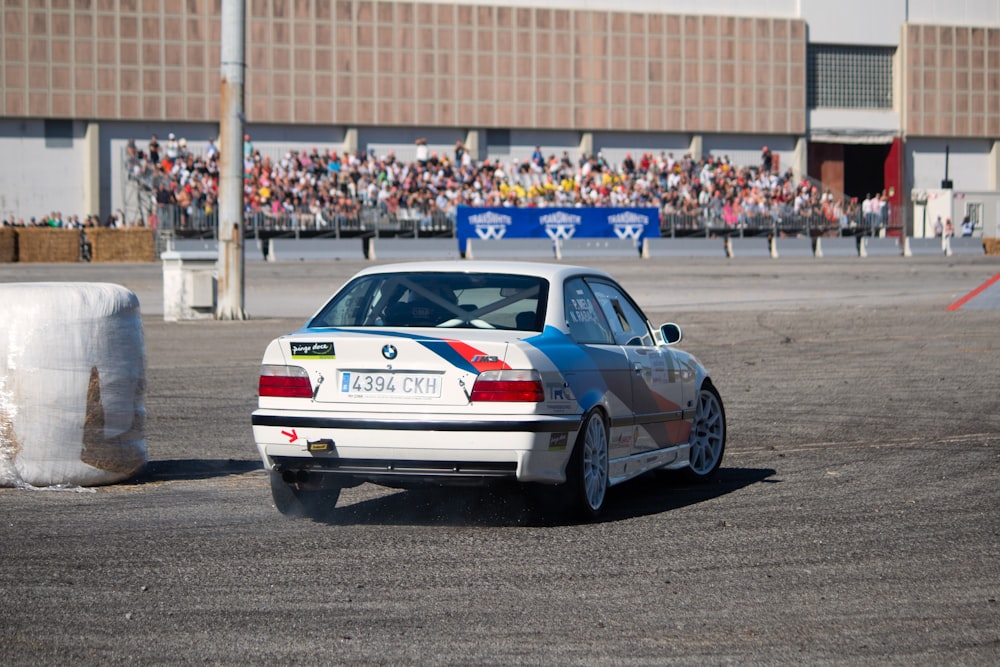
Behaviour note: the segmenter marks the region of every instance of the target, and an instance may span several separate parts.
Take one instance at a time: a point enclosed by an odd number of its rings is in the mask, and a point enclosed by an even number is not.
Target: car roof
[[[387,264],[369,267],[357,272],[357,276],[383,273],[416,272],[426,271],[437,272],[472,273],[496,273],[516,275],[538,276],[553,282],[560,282],[568,277],[582,274],[597,275],[612,278],[610,274],[598,269],[580,266],[538,262],[509,261],[457,260],[423,261]]]

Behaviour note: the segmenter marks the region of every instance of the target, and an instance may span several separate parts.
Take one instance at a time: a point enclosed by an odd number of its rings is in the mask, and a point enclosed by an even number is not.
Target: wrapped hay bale
[[[100,485],[125,480],[140,471],[147,461],[145,434],[145,349],[137,295],[122,286],[103,283],[13,283],[0,285],[0,301],[3,305],[4,327],[0,329],[0,486]]]
[[[81,253],[81,233],[79,229],[56,229],[44,227],[27,227],[18,229],[18,257],[21,262],[59,263],[80,261]]]
[[[14,227],[0,227],[0,263],[8,263],[17,261],[17,233]]]
[[[156,262],[155,243],[155,238],[153,229],[135,227],[123,229],[105,228],[89,228],[84,231],[91,246],[91,262]]]

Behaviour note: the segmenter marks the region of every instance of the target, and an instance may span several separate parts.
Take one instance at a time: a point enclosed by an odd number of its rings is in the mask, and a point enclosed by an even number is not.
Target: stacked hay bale
[[[48,263],[79,262],[81,255],[81,231],[77,229],[55,229],[44,227],[26,227],[17,229],[18,262],[41,262]]]
[[[995,237],[991,238],[983,238],[985,253],[988,255],[1000,255],[1000,238]]]
[[[8,263],[17,261],[17,232],[15,228],[11,227],[0,227],[0,263]]]
[[[89,228],[85,230],[86,237],[91,246],[91,262],[151,262],[156,261],[155,246],[155,232],[151,229],[137,227],[124,229],[102,228]]]

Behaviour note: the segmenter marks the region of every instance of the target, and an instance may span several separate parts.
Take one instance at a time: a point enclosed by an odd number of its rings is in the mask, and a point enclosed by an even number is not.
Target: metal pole
[[[244,309],[243,196],[243,154],[245,42],[245,4],[243,0],[222,0],[220,133],[219,140],[220,164],[217,273],[218,277],[218,296],[215,317],[220,320],[242,320],[248,318]]]

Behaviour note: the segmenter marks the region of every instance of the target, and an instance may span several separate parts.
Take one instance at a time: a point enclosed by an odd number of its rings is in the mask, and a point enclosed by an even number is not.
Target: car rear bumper
[[[438,483],[475,483],[501,479],[511,479],[523,482],[559,483],[565,481],[565,464],[580,426],[579,416],[490,416],[471,419],[466,416],[451,418],[447,415],[414,415],[407,419],[374,417],[370,415],[317,416],[307,414],[257,410],[252,420],[255,443],[266,467],[284,474],[301,472],[336,475],[382,483],[413,483],[427,481]]]

